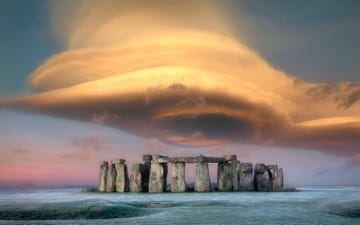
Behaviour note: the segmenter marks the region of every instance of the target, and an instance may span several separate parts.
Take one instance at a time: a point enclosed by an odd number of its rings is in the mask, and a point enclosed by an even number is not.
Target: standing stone
[[[114,164],[110,163],[108,166],[107,176],[106,191],[107,192],[115,192],[116,176],[117,176],[116,169]]]
[[[283,189],[283,172],[282,168],[279,168],[278,173],[278,177],[276,183],[277,183],[278,191],[284,190]]]
[[[272,188],[271,175],[269,171],[270,170],[266,170],[263,175],[264,185],[264,191],[272,191]]]
[[[254,180],[255,190],[258,191],[265,191],[265,185],[264,174],[266,170],[267,170],[265,165],[263,164],[256,164],[255,167],[255,175]]]
[[[252,163],[241,163],[240,166],[240,187],[240,191],[252,191],[254,190],[253,173],[253,167]]]
[[[240,173],[241,165],[239,161],[232,161],[232,167],[233,171],[232,171],[233,191],[239,191],[240,189]]]
[[[142,192],[144,191],[143,186],[143,181],[145,166],[142,164],[133,164],[131,168],[130,185],[130,192]]]
[[[211,186],[209,174],[208,164],[205,162],[200,162],[196,164],[196,171],[195,186],[194,190],[197,192],[204,192],[211,191]]]
[[[181,162],[176,162],[178,163],[172,163],[171,174],[172,179],[171,186],[171,192],[184,192],[186,191],[185,174],[185,163]]]
[[[165,163],[151,163],[150,173],[149,182],[149,192],[153,193],[156,192],[162,192],[166,190],[166,186],[167,180],[166,182],[167,176],[167,164]]]
[[[270,173],[271,181],[271,191],[279,191],[278,180],[278,166],[276,165],[267,165],[267,168]]]
[[[115,166],[116,172],[116,192],[128,192],[129,190],[129,179],[127,166],[124,159],[121,159],[117,160],[112,160],[112,164],[116,165]]]
[[[232,190],[233,180],[232,181],[233,175],[233,168],[232,163],[226,162],[224,163],[218,163],[217,180],[217,185],[218,191],[230,191]]]
[[[100,168],[100,173],[99,184],[98,191],[100,192],[104,192],[106,191],[107,175],[108,166],[108,162],[104,161],[102,163],[101,161]]]
[[[152,155],[143,155],[144,166],[143,183],[143,190],[144,192],[148,192],[149,190],[149,184],[150,172],[152,157]]]

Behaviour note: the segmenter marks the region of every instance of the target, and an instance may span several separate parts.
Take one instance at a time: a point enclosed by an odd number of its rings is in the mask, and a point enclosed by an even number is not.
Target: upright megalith
[[[161,158],[157,156],[153,156],[153,158],[150,169],[149,186],[149,192],[162,192],[166,190],[167,178],[167,163],[158,163],[160,162],[164,162],[158,159]]]
[[[116,188],[116,192],[128,192],[129,190],[129,182],[128,169],[126,164],[124,163],[127,162],[123,159],[118,159],[116,160],[112,160],[111,163],[115,165],[116,173],[116,182],[115,184]]]
[[[282,191],[283,189],[283,178],[284,180],[283,175],[284,177],[282,168],[279,168],[278,171],[278,177],[276,181],[277,185],[276,183],[278,189],[275,191]]]
[[[264,174],[267,169],[265,165],[263,164],[256,164],[255,167],[255,171],[254,182],[255,190],[258,191],[265,191],[265,183]]]
[[[196,169],[195,182],[195,186],[194,190],[197,192],[204,192],[211,191],[211,186],[209,172],[208,163],[204,162],[199,162],[197,163],[196,164]]]
[[[116,188],[116,175],[117,177],[116,169],[114,164],[110,163],[109,165],[108,163],[107,177],[106,188],[106,192],[115,192]]]
[[[141,164],[133,164],[131,168],[130,185],[130,192],[143,192],[144,190],[144,186],[143,181],[144,183],[144,177],[145,165]]]
[[[181,162],[174,162],[176,163],[172,163],[171,170],[171,179],[172,177],[171,186],[171,192],[184,192],[186,191],[185,174],[185,163]]]
[[[228,162],[224,162],[226,163],[218,163],[217,180],[217,185],[218,191],[232,191],[233,183],[233,164]]]
[[[232,174],[233,190],[234,191],[239,191],[240,189],[240,174],[241,166],[240,161],[236,160],[238,161],[232,161],[232,170],[233,168]]]
[[[150,172],[152,157],[152,155],[143,155],[144,166],[143,181],[143,190],[144,192],[148,192],[149,190],[149,184]]]
[[[99,184],[98,191],[101,192],[105,192],[106,190],[107,177],[108,163],[107,161],[104,161],[100,163],[100,171]]]
[[[264,173],[263,175],[264,187],[263,191],[272,191],[272,179],[270,171],[267,169]]]
[[[276,165],[267,165],[267,168],[270,174],[271,179],[270,183],[271,181],[271,191],[279,191],[278,178],[278,166]]]
[[[242,191],[252,191],[254,190],[253,173],[253,167],[252,163],[240,163],[240,184],[239,190]]]
[[[255,178],[254,176],[255,190],[258,191],[273,191],[273,172],[275,175],[275,171],[272,172],[270,171],[275,169],[276,168],[272,166],[268,167],[266,165],[262,164],[256,164],[255,169]],[[271,169],[271,170],[269,169],[270,167]]]

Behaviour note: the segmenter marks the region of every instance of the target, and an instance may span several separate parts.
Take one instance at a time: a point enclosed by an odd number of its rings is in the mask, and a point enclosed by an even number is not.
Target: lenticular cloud
[[[340,106],[360,88],[359,84],[345,82],[330,86],[326,83],[307,83],[274,68],[256,53],[231,35],[231,29],[222,18],[219,10],[208,2],[200,1],[175,1],[171,4],[166,1],[138,1],[134,3],[125,3],[120,1],[92,2],[84,4],[80,1],[75,3],[63,2],[54,3],[57,10],[53,13],[54,29],[60,38],[68,46],[66,50],[50,57],[29,76],[29,83],[38,93],[34,95],[4,99],[0,103],[4,107],[15,107],[32,112],[78,120],[94,122],[117,128],[144,137],[156,138],[169,143],[191,146],[201,146],[232,142],[312,149],[340,155],[354,155],[360,150],[360,105],[356,100],[346,107]],[[65,19],[62,10],[68,12],[70,7],[73,13]]]

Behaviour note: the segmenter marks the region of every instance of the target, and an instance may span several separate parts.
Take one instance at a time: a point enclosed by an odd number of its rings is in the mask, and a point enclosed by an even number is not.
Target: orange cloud
[[[302,81],[279,70],[274,68],[256,53],[231,35],[231,29],[222,18],[220,12],[209,2],[199,1],[191,2],[175,1],[170,3],[161,0],[149,6],[149,2],[144,0],[136,3],[130,3],[111,1],[86,4],[74,3],[70,6],[60,2],[60,10],[54,14],[54,22],[68,46],[68,50],[50,57],[30,75],[29,82],[39,93],[34,95],[0,100],[0,105],[40,113],[103,124],[154,140],[181,145],[192,146],[214,145],[222,143],[238,142],[265,145],[314,149],[341,155],[354,155],[359,151],[360,107],[358,95],[360,84],[347,82],[337,84],[313,83]],[[59,18],[65,17],[61,13],[64,8],[74,10],[67,19],[73,22],[67,24],[59,24]],[[86,155],[74,155],[71,157],[86,158]],[[103,8],[110,9],[104,14]]]

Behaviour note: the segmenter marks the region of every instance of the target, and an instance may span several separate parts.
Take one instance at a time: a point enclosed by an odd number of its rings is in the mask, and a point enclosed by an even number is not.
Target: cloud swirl
[[[318,150],[333,154],[349,156],[357,154],[360,148],[360,105],[358,101],[359,83],[343,82],[338,84],[312,83],[302,81],[271,66],[255,52],[231,35],[231,29],[221,17],[221,12],[209,2],[199,1],[174,1],[173,5],[164,1],[137,1],[137,3],[128,3],[120,1],[107,1],[103,3],[88,1],[80,2],[74,3],[54,3],[57,9],[67,9],[71,6],[73,13],[67,18],[71,23],[61,25],[58,18],[64,18],[61,10],[53,15],[55,29],[67,45],[68,49],[50,57],[29,76],[29,83],[38,93],[34,95],[4,99],[0,100],[0,106],[13,107],[24,110],[72,119],[99,123],[116,128],[141,136],[179,145],[194,146],[204,146],[232,142],[238,142],[265,145]],[[104,14],[102,9],[111,9],[108,14]]]

